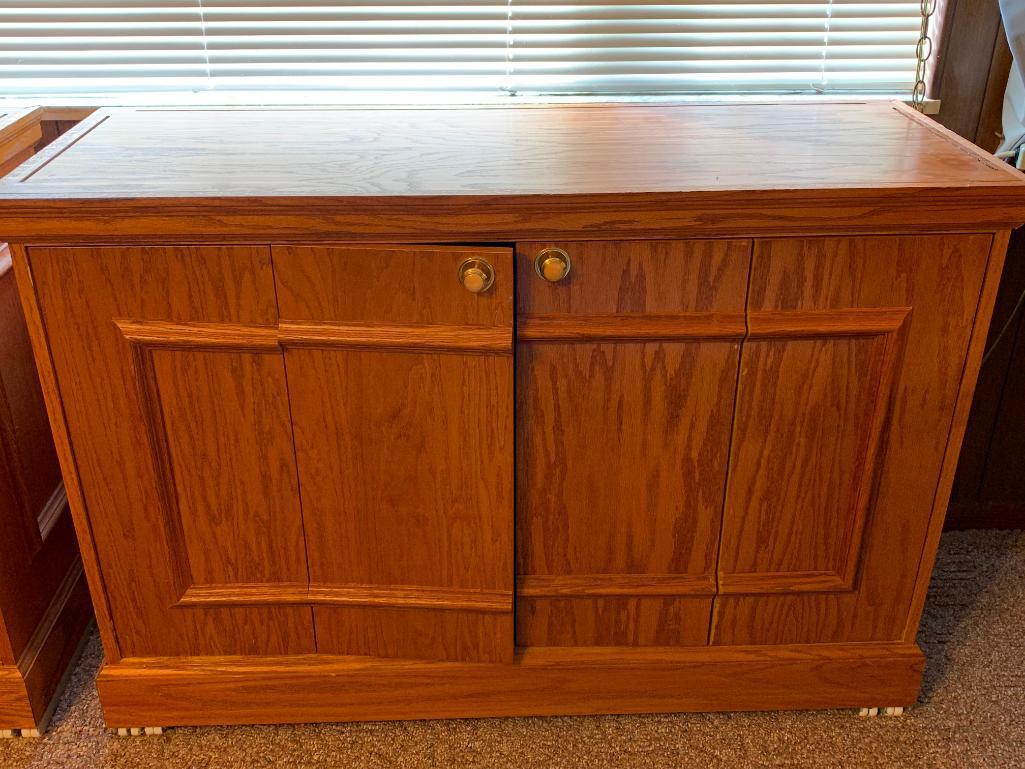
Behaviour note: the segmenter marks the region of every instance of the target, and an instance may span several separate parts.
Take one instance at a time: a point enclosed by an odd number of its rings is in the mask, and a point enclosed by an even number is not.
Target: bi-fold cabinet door
[[[507,248],[319,245],[31,248],[29,256],[118,642],[123,656],[325,653],[491,662],[511,662],[514,645],[609,646],[799,643],[902,639],[991,244],[989,235],[758,240],[520,243],[515,252],[516,372],[513,358],[514,252]],[[554,246],[571,259],[570,272],[535,270],[536,254]],[[464,260],[489,267],[456,280]]]
[[[29,255],[118,643],[123,656],[329,653],[495,662],[513,659],[512,249],[277,247],[253,246],[142,246],[94,248],[32,248]],[[461,285],[456,270],[470,258],[478,260]],[[480,294],[466,289],[483,287],[485,261],[495,284]]]
[[[275,246],[273,252],[307,546],[319,652],[489,662],[512,661],[513,540],[512,251],[504,248],[295,246]],[[473,265],[464,287],[456,276],[465,261]]]
[[[886,236],[763,240],[754,244],[748,307],[749,335],[743,345],[718,572],[719,589],[711,642],[720,645],[908,640],[912,596],[935,505],[941,466],[951,437],[953,415],[992,243],[990,234],[903,237]]]
[[[524,646],[674,646],[707,644],[711,611],[716,589],[716,564],[741,342],[745,332],[745,307],[751,244],[748,240],[522,243],[517,246],[517,643]],[[569,260],[569,272],[553,283],[546,279],[545,254]],[[548,278],[562,274],[557,262]]]
[[[56,373],[73,453],[119,648],[106,650],[109,657],[311,653],[316,649],[310,608],[304,604],[308,577],[284,363],[277,341],[277,313],[270,248],[256,246],[143,246],[79,248],[30,247],[28,257]]]

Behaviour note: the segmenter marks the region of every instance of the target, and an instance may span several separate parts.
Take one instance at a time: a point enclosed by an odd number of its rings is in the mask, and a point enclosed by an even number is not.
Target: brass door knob
[[[549,247],[539,252],[535,259],[535,270],[539,277],[549,282],[553,283],[561,281],[569,274],[572,264],[567,252],[559,248]]]
[[[493,267],[487,260],[476,258],[470,258],[463,261],[459,266],[457,274],[459,282],[470,292],[476,294],[486,292],[493,285],[495,276]]]

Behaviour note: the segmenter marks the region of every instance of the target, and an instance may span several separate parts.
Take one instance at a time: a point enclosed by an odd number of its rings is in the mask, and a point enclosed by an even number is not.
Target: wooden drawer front
[[[311,599],[315,605],[318,651],[329,653],[498,662],[512,661],[513,441],[512,410],[512,255],[509,249],[287,246],[273,250],[311,577]],[[472,295],[456,280],[458,264],[469,257],[486,258],[496,270],[495,285],[487,292]]]
[[[750,337],[744,342],[719,564],[719,585],[713,639],[716,644],[798,643],[893,640],[903,637],[919,558],[922,552],[991,240],[990,235],[767,240],[755,243],[749,305]]]
[[[315,649],[309,608],[289,605],[306,600],[308,577],[283,358],[274,336],[277,316],[269,248],[254,247],[127,247],[123,248],[32,248],[29,257],[61,390],[61,396],[122,655],[151,656],[309,653]]]
[[[517,640],[520,645],[701,645],[707,642],[739,350],[745,328],[744,311],[750,252],[750,241],[522,243],[518,245],[517,462]],[[561,247],[573,263],[568,277],[550,284],[535,274],[534,256],[546,246]]]

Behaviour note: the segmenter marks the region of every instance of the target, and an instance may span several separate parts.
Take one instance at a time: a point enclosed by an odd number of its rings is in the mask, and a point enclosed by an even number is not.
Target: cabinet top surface
[[[7,237],[143,233],[140,217],[151,216],[150,232],[225,236],[317,232],[343,236],[514,237],[572,235],[595,227],[652,234],[769,232],[784,227],[820,228],[843,219],[849,228],[891,227],[903,222],[931,228],[969,224],[978,229],[1025,220],[1025,177],[899,103],[804,103],[779,104],[534,106],[509,108],[111,109],[97,111],[0,182],[0,235]]]
[[[225,110],[117,109],[100,111],[41,164],[29,164],[5,179],[0,188],[3,197],[153,197],[378,196],[572,194],[916,186],[958,186],[1022,184],[999,165],[893,103],[805,104],[677,106],[555,106],[518,108]]]

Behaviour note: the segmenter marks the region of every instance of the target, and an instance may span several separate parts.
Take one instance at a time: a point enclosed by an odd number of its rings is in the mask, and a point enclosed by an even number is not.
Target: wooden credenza
[[[900,104],[552,107],[532,109],[97,111],[0,185],[0,235],[10,240],[107,656],[98,684],[108,726],[129,726],[652,711],[899,706],[915,702],[924,662],[915,638],[1010,229],[1025,220],[1025,184],[1012,172]]]

